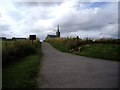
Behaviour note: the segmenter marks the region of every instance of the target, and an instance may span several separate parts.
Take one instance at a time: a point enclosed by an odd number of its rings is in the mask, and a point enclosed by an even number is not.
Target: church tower
[[[59,25],[58,26],[56,34],[57,37],[60,37]]]

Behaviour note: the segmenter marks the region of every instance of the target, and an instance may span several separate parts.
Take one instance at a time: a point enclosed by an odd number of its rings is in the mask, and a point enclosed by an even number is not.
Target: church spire
[[[57,32],[59,32],[59,26],[58,24]]]
[[[58,37],[60,37],[59,25],[58,24],[56,35]]]

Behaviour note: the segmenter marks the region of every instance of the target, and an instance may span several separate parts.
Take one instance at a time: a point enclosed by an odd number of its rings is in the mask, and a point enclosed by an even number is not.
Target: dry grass
[[[38,40],[34,41],[34,43],[32,46],[32,42],[29,40],[24,40],[22,41],[2,41],[2,62],[3,66],[13,61],[28,55],[32,54],[36,52],[36,48],[39,47],[40,43]]]

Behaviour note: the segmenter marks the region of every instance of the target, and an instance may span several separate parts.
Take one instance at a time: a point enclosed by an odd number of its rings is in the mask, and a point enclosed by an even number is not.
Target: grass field
[[[28,54],[22,57],[18,57],[17,59],[13,58],[13,60],[3,67],[2,74],[2,88],[4,89],[8,88],[6,89],[11,88],[35,88],[37,87],[36,80],[36,76],[39,69],[42,56],[41,47],[41,45],[37,40],[36,44],[33,45],[38,45],[37,47],[33,46],[33,47],[35,50],[35,52]],[[21,45],[25,45],[24,50],[26,47],[26,46],[25,42]],[[13,42],[7,42],[10,43],[15,43]],[[30,50],[27,51],[31,52],[31,48]],[[19,43],[18,45],[20,45]],[[18,48],[17,50],[19,50]],[[28,41],[27,42],[28,44]]]
[[[32,55],[28,56],[24,58],[22,58],[19,62],[15,62],[10,65],[6,68],[3,69],[3,80],[2,78],[3,84],[2,82],[3,88],[29,88],[33,87],[32,88],[36,87],[34,76],[36,75],[36,71],[37,71],[36,69],[40,61],[41,60],[39,60],[37,55]]]
[[[87,45],[83,45],[79,47],[81,47],[81,51],[79,52],[72,52],[75,54],[84,56],[98,58],[110,60],[119,60],[120,56],[120,49],[119,51],[120,47],[118,44],[89,44]]]
[[[120,55],[120,47],[118,43],[119,43],[119,40],[109,39],[107,39],[97,40],[93,42],[92,40],[86,39],[87,40],[83,39],[83,40],[81,39],[77,42],[75,38],[57,38],[55,39],[47,39],[46,42],[50,43],[52,46],[59,50],[63,52],[71,53],[75,54],[89,57],[98,58],[109,60],[115,60],[119,61]],[[78,47],[82,48],[81,49],[79,52]]]

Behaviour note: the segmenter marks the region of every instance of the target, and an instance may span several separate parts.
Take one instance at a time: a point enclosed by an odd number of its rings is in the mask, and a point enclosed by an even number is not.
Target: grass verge
[[[36,88],[37,86],[36,81],[35,79],[40,66],[40,62],[41,58],[42,55],[40,47],[38,50],[37,48],[37,53],[30,55],[20,59],[21,60],[17,60],[11,63],[7,66],[3,68],[2,83],[2,87],[3,89],[8,88]]]
[[[120,55],[120,50],[119,39],[102,39],[93,41],[88,39],[89,40],[80,39],[77,43],[76,39],[72,38],[57,38],[53,39],[48,39],[45,41],[51,44],[51,45],[60,51],[68,53],[70,53],[78,55],[90,57],[104,59],[106,60],[119,61]]]
[[[73,52],[73,53],[78,55],[90,57],[103,59],[108,60],[119,61],[120,55],[120,50],[119,52],[120,46],[117,44],[90,44],[86,45],[79,46],[81,47],[81,51],[79,52]]]

